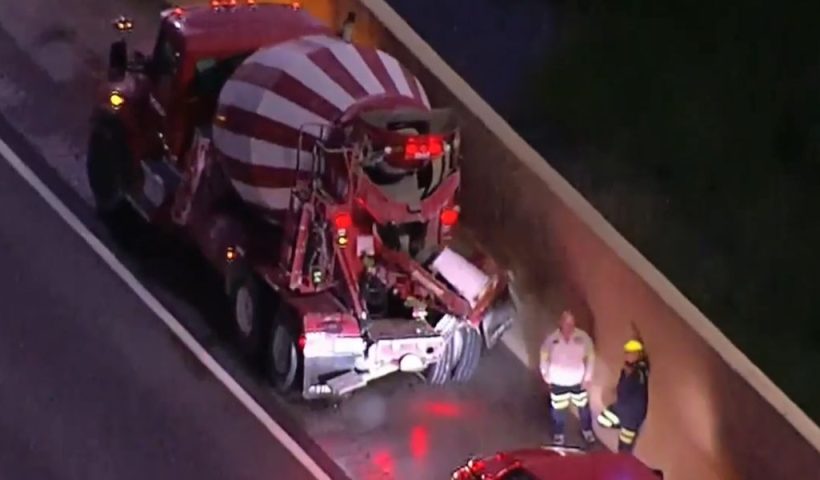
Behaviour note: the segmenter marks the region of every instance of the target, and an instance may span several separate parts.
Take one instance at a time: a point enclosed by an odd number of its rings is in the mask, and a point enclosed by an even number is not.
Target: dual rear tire
[[[243,354],[257,364],[263,365],[266,377],[275,389],[281,393],[288,393],[300,387],[305,362],[298,344],[298,335],[288,311],[265,295],[266,291],[256,276],[248,274],[240,277],[231,290],[233,308],[234,330],[239,347]],[[441,361],[429,367],[425,373],[428,383],[439,385],[451,383],[463,383],[469,381],[477,371],[483,349],[483,338],[478,329],[446,316],[437,326],[447,339]]]
[[[242,354],[256,365],[263,366],[264,374],[273,387],[281,393],[288,393],[297,388],[300,382],[303,362],[292,320],[285,309],[280,307],[270,296],[257,277],[247,273],[233,283],[231,290],[231,301],[233,308],[233,328],[236,341]]]

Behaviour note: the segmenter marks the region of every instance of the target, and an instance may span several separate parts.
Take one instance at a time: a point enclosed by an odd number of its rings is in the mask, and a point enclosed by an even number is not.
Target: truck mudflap
[[[370,321],[364,328],[363,337],[340,337],[324,333],[306,334],[304,350],[304,378],[303,397],[310,399],[344,396],[364,387],[374,380],[396,372],[421,373],[431,365],[439,361],[444,350],[445,340],[426,321],[407,319],[380,319]]]

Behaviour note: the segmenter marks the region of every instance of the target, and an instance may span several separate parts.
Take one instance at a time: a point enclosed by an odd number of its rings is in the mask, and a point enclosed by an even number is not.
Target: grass
[[[563,170],[582,192],[816,422],[820,417],[820,385],[813,381],[813,368],[820,365],[820,325],[814,302],[820,298],[820,251],[820,224],[815,210],[820,206],[820,29],[814,28],[820,9],[810,1],[800,6],[756,1],[715,3],[698,0],[608,2],[600,0],[562,2],[562,44],[535,79],[528,94],[537,98],[536,106],[519,119],[527,126],[557,122],[585,144],[573,149],[575,166]]]

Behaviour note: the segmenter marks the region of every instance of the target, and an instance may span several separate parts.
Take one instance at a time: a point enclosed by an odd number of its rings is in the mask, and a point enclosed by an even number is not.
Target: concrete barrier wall
[[[636,452],[643,460],[666,471],[670,479],[764,480],[820,477],[820,430],[651,265],[494,112],[381,0],[302,1],[303,6],[338,26],[348,11],[358,12],[356,40],[377,45],[395,55],[421,78],[434,105],[454,107],[461,117],[465,135],[464,221],[479,240],[515,271],[525,305],[522,323],[526,350],[521,357],[534,368],[535,353],[545,328],[545,320],[565,304],[573,307],[596,339],[601,359],[593,395],[596,408],[610,400],[621,359],[621,345],[634,332],[641,334],[649,348],[653,367],[649,416]],[[492,71],[487,75],[503,75],[503,71]]]

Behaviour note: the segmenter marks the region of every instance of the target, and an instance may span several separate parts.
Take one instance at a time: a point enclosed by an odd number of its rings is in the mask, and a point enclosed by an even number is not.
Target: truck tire
[[[268,328],[269,318],[266,314],[269,310],[263,297],[263,289],[256,277],[249,273],[244,273],[234,283],[231,290],[231,297],[233,309],[233,329],[237,344],[244,355],[253,360],[259,360],[262,354]]]
[[[122,127],[118,122],[110,120],[98,120],[93,128],[90,136],[86,161],[86,174],[98,214],[104,217],[115,213],[123,205],[124,195],[127,188],[128,170],[130,163],[130,154]]]
[[[270,338],[270,347],[268,351],[268,375],[270,383],[281,393],[289,393],[294,390],[299,380],[302,360],[295,338],[285,318],[280,314],[273,326]]]
[[[424,374],[427,382],[434,385],[442,385],[447,383],[451,380],[453,368],[458,354],[457,350],[457,346],[454,342],[454,334],[445,344],[443,353],[440,361],[428,367]],[[436,325],[436,330],[441,334],[446,336],[450,334],[450,330],[457,328],[454,318],[443,317]]]
[[[440,361],[432,365],[425,370],[425,378],[427,382],[432,385],[442,385],[448,383],[450,380],[453,367],[453,356],[455,352],[450,342],[448,342],[445,347]]]
[[[461,383],[469,381],[477,371],[483,347],[483,338],[478,330],[467,325],[460,325],[455,334],[459,336],[461,344],[459,357],[455,359],[455,364],[452,373],[452,381]]]

